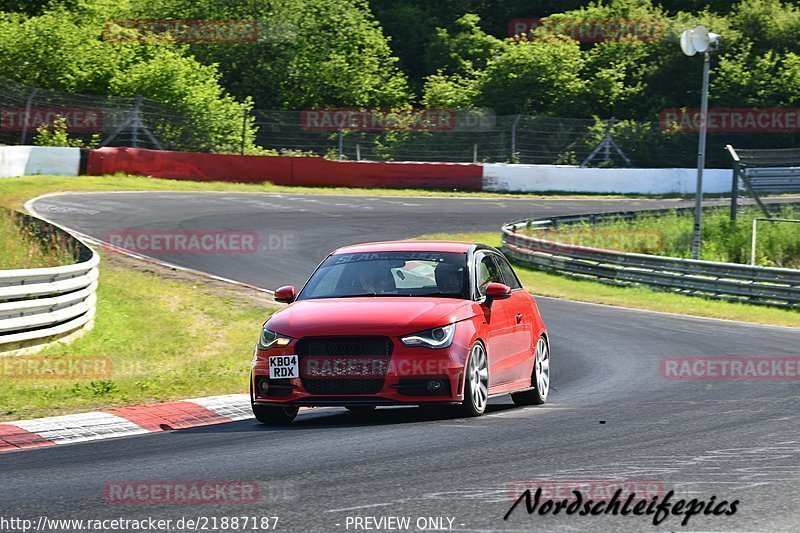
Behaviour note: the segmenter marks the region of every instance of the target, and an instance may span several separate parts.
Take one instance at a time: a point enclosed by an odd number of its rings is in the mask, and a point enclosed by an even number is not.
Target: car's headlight
[[[268,349],[276,346],[279,347],[287,346],[291,342],[291,338],[282,336],[264,327],[259,338],[258,348],[263,349]]]
[[[401,340],[404,345],[412,347],[417,346],[421,346],[431,348],[445,348],[450,346],[453,340],[455,331],[455,324],[446,325],[434,328],[402,337]]]

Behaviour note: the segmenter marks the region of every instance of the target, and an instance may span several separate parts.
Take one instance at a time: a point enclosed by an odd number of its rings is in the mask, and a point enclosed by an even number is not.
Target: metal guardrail
[[[99,257],[92,249],[70,234],[39,219],[24,214],[16,214],[24,224],[34,225],[38,233],[52,235],[72,249],[77,263],[57,267],[14,270],[0,270],[0,352],[19,346],[34,344],[77,330],[91,321],[95,312]]]
[[[578,277],[591,278],[617,285],[646,285],[661,289],[719,299],[783,307],[800,308],[800,270],[726,263],[622,252],[556,242],[518,233],[522,230],[540,230],[578,223],[595,223],[604,220],[636,217],[634,212],[626,212],[523,220],[503,225],[502,230],[503,250],[507,256],[521,262]],[[644,211],[648,215],[664,211]]]

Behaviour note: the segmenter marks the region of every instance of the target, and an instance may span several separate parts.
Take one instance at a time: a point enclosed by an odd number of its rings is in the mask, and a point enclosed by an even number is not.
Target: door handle
[[[517,313],[516,316],[516,321],[518,324],[522,322],[523,318],[523,314],[521,313]]]

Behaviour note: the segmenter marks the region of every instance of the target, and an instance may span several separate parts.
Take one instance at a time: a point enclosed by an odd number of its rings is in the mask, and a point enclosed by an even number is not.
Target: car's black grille
[[[308,337],[300,339],[296,344],[295,349],[297,356],[391,356],[393,344],[390,338],[379,336],[363,336],[361,337]]]
[[[330,357],[367,356],[373,358],[386,358],[386,369],[394,346],[390,338],[381,336],[362,336],[360,337],[308,337],[300,339],[296,344],[295,353],[301,358],[301,366],[303,357]],[[318,395],[376,394],[383,388],[385,376],[378,378],[373,376],[366,378],[314,378],[304,377],[301,371],[301,381],[306,391],[311,394]]]
[[[329,379],[303,378],[302,381],[304,387],[308,393],[318,395],[338,395],[361,394],[376,394],[382,389],[385,379]]]

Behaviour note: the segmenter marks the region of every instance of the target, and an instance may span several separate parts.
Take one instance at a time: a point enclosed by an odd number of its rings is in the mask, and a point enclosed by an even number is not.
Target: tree
[[[396,106],[407,103],[409,96],[407,80],[398,68],[386,38],[363,0],[283,0],[279,3],[262,0],[223,2],[215,0],[157,0],[153,3],[139,4],[138,15],[144,17],[187,19],[197,18],[254,20],[259,26],[259,36],[256,42],[190,44],[191,53],[203,63],[219,65],[222,82],[232,94],[240,98],[251,96],[257,107],[267,109],[298,109],[315,107]]]
[[[221,88],[218,82],[218,73],[215,65],[200,65],[193,57],[185,57],[174,51],[164,49],[148,60],[137,63],[119,72],[109,83],[110,90],[115,95],[131,97],[141,96],[172,105],[175,115],[166,117],[150,117],[154,129],[164,143],[180,146],[183,150],[218,151],[227,152],[239,150],[242,144],[242,126],[245,115],[251,107],[251,101],[247,99],[242,103],[236,101]],[[251,139],[253,133],[248,121],[246,136]]]
[[[501,51],[503,44],[501,40],[486,34],[479,26],[480,18],[473,14],[467,14],[456,20],[453,32],[443,28],[438,28],[425,53],[426,64],[435,65],[443,72],[449,74],[471,75],[486,68],[490,60]]]
[[[501,54],[490,61],[485,71],[480,77],[478,83],[479,96],[476,103],[481,106],[492,108],[498,115],[519,113],[526,114],[544,113],[556,116],[575,116],[575,101],[581,98],[587,85],[579,76],[585,62],[577,42],[563,38],[554,38],[546,41],[531,41],[509,42]]]

